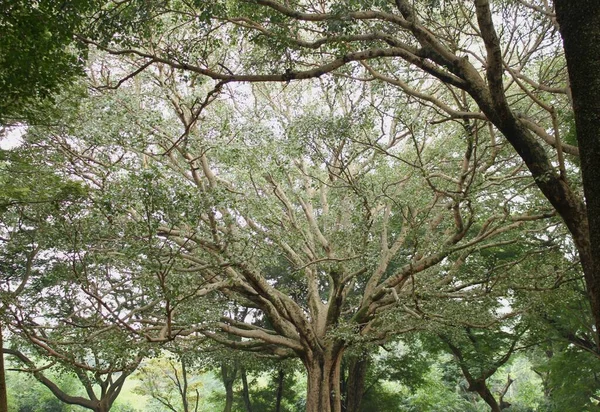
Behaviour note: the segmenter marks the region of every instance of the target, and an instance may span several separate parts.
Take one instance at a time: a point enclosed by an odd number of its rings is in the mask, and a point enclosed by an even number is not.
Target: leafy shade
[[[85,54],[84,48],[76,47],[73,41],[73,31],[80,23],[84,14],[94,3],[84,0],[77,0],[66,2],[59,2],[48,0],[34,2],[27,0],[15,0],[0,3],[0,30],[2,34],[2,41],[0,45],[0,93],[3,97],[0,103],[0,124],[8,124],[30,118],[40,106],[51,100],[51,96],[61,89],[61,86],[83,72],[83,65]]]

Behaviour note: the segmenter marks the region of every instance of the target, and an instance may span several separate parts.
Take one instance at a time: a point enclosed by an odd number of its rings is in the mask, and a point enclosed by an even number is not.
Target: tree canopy
[[[103,356],[135,359],[127,374],[151,351],[144,345],[185,344],[199,348],[209,341],[274,359],[299,358],[307,371],[307,411],[342,411],[341,360],[357,346],[367,351],[405,334],[420,332],[437,336],[452,353],[469,384],[496,411],[501,407],[484,383],[510,357],[521,340],[530,347],[543,330],[600,359],[600,263],[594,173],[597,106],[583,89],[597,90],[598,76],[585,75],[599,55],[592,52],[588,68],[578,64],[573,21],[586,21],[586,41],[594,42],[598,8],[592,0],[576,11],[558,1],[379,1],[338,3],[270,0],[193,2],[188,1],[131,1],[70,4],[65,11],[52,2],[6,5],[3,23],[10,35],[0,58],[4,65],[19,48],[25,52],[0,72],[8,97],[1,119],[25,113],[28,103],[53,96],[52,122],[30,122],[22,146],[14,152],[41,162],[43,167],[26,166],[33,175],[52,170],[44,179],[60,193],[55,198],[34,184],[5,179],[3,218],[16,222],[25,217],[32,223],[3,228],[5,262],[20,262],[7,271],[2,310],[15,337],[52,347],[83,341],[82,354],[119,346],[121,353],[103,352]],[[32,233],[39,224],[45,240],[13,245],[13,237]],[[16,268],[38,256],[39,282]],[[78,363],[72,349],[46,351],[43,355]],[[37,41],[18,28],[29,21],[32,32],[46,33]],[[37,193],[55,207],[42,208],[28,194]],[[33,62],[39,60],[24,78],[19,65]],[[585,298],[573,290],[583,274]],[[34,222],[24,208],[43,216]],[[580,305],[566,316],[565,306]],[[360,377],[360,360],[352,363]]]

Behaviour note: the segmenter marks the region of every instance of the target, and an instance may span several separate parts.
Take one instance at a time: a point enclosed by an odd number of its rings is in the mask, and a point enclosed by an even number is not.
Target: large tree
[[[97,223],[69,249],[74,280],[107,318],[137,337],[158,341],[202,334],[230,346],[273,356],[299,356],[308,370],[308,410],[340,410],[339,366],[346,347],[441,322],[483,327],[497,321],[498,299],[523,279],[512,279],[507,268],[517,268],[546,240],[520,228],[543,232],[545,219],[552,217],[529,188],[532,179],[565,222],[579,251],[598,335],[600,314],[594,255],[576,171],[581,148],[568,143],[573,134],[571,99],[577,100],[567,81],[561,44],[553,34],[557,26],[551,6],[518,1],[458,3],[448,2],[353,2],[330,4],[260,0],[231,2],[154,2],[125,1],[105,6],[98,15],[142,16],[145,31],[120,26],[116,36],[81,33],[79,39],[109,53],[89,66],[92,97],[53,127],[32,131],[27,141],[70,158],[64,175],[76,176],[95,192],[85,214]],[[518,242],[524,245],[511,262],[490,268],[482,264],[484,253],[503,253],[506,246]],[[199,296],[218,304],[247,307],[249,317],[239,320],[197,304]],[[282,82],[282,88],[230,86],[235,82]],[[576,337],[581,346],[598,354],[598,343]],[[323,80],[300,86],[291,81],[319,77]],[[513,155],[498,132],[506,138],[520,158]],[[552,286],[561,278],[534,281]]]
[[[138,59],[137,69],[130,70],[131,75],[157,63],[217,81],[217,88],[228,82],[288,82],[331,74],[380,81],[397,88],[422,104],[434,107],[437,112],[429,120],[474,119],[486,122],[508,140],[525,164],[539,189],[565,222],[578,249],[596,329],[600,333],[600,261],[597,219],[595,166],[598,117],[596,65],[598,61],[598,3],[592,0],[574,6],[565,1],[556,1],[558,17],[549,1],[502,1],[476,0],[472,2],[384,1],[332,3],[282,2],[270,0],[232,2],[178,3],[166,11],[178,24],[167,36],[158,35],[165,27],[164,15],[147,23],[160,22],[152,36],[131,36],[98,42],[91,38],[85,40],[116,55],[129,55]],[[587,345],[590,351],[600,354],[600,340],[598,336]],[[580,156],[584,179],[581,185],[576,166]],[[583,198],[582,187],[590,204],[590,214]],[[566,48],[555,33],[560,28]],[[243,53],[228,45],[236,41]],[[565,49],[570,78],[565,69]]]
[[[98,193],[87,214],[99,222],[69,253],[95,265],[71,265],[79,275],[72,280],[89,282],[89,270],[114,274],[98,278],[90,295],[121,326],[147,340],[164,341],[202,335],[234,348],[277,357],[300,357],[308,374],[307,411],[325,411],[341,409],[340,364],[347,347],[365,342],[382,342],[392,335],[441,323],[486,327],[498,321],[499,297],[516,282],[500,269],[517,268],[545,243],[530,234],[556,224],[551,210],[543,207],[519,161],[482,121],[475,119],[457,123],[415,124],[415,116],[430,116],[429,109],[366,84],[350,79],[332,83],[290,86],[284,95],[274,88],[229,88],[219,99],[211,86],[166,65],[157,65],[116,90],[102,89],[80,104],[82,110],[55,127],[31,129],[26,143],[45,146],[49,153],[65,153],[71,160],[68,169]],[[528,241],[507,264],[484,268],[484,254],[504,253],[506,246]],[[225,310],[204,309],[200,299],[248,309],[242,319],[229,316]],[[105,55],[91,65],[91,81],[100,81],[113,59]],[[138,62],[122,60],[112,74],[119,76]]]
[[[587,211],[588,242],[580,252],[595,323],[596,356],[600,347],[600,250],[600,177],[598,163],[600,152],[599,130],[600,126],[600,104],[597,98],[600,88],[600,28],[600,3],[591,0],[574,3],[563,0],[555,0],[557,17],[564,43],[564,49],[569,73],[578,146],[581,151],[581,171]],[[583,221],[582,227],[586,227]]]

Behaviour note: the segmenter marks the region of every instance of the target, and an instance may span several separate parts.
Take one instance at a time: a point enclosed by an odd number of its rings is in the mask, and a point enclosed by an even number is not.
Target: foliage
[[[46,388],[40,384],[32,377],[22,373],[13,373],[8,374],[7,382],[9,397],[9,410],[12,412],[33,412],[37,411],[60,412],[74,411],[75,409],[63,403],[57,398]],[[75,388],[75,383],[72,377],[68,378],[62,377],[60,386],[67,390],[67,385],[71,389]]]
[[[600,382],[598,378],[600,369],[591,354],[577,350],[571,347],[560,347],[554,353],[546,352],[552,356],[538,357],[533,369],[541,376],[545,391],[548,395],[544,407],[549,411],[562,411],[569,412],[595,410],[597,406],[597,399],[600,394]]]
[[[422,410],[473,410],[479,406],[463,389],[484,388],[522,340],[533,346],[543,330],[597,356],[600,310],[579,171],[579,139],[561,44],[552,33],[557,26],[547,3],[513,1],[464,3],[401,0],[334,3],[259,1],[154,1],[16,2],[2,6],[0,25],[8,34],[0,50],[0,87],[8,97],[0,107],[0,122],[32,118],[31,112],[61,91],[52,124],[30,125],[22,149],[1,155],[11,174],[0,175],[2,219],[3,314],[15,336],[87,383],[118,371],[128,375],[144,356],[158,353],[156,344],[169,345],[178,353],[207,350],[205,338],[237,350],[275,359],[299,357],[307,371],[306,407],[309,411],[338,409],[340,364],[354,348],[376,361],[366,379],[365,406],[385,409],[397,402],[385,381],[406,386],[404,407]],[[387,354],[387,366],[374,349],[416,330],[443,340],[459,365],[431,365],[423,340],[404,353]],[[148,389],[170,406],[175,402],[165,383],[144,378]],[[244,380],[242,391],[264,409],[273,399],[260,388],[248,389]],[[579,261],[583,264],[586,298],[570,286],[580,281]],[[66,83],[80,74],[88,57],[85,78],[71,88]],[[184,373],[172,364],[154,366],[173,369],[172,382]],[[284,407],[303,402],[290,392]],[[596,395],[583,383],[571,391]],[[227,365],[251,371],[236,357]],[[548,365],[546,384],[558,389]],[[575,363],[568,345],[559,351]],[[458,369],[467,380],[458,391]],[[551,363],[567,370],[557,355]],[[572,236],[567,239],[559,216]],[[382,394],[376,407],[373,393]]]
[[[190,365],[186,365],[185,360],[164,356],[166,357],[153,358],[148,360],[141,365],[138,369],[135,376],[140,383],[133,392],[150,397],[162,408],[166,408],[173,411],[192,411],[197,410],[197,405],[201,403],[200,392],[203,384],[191,375],[194,371],[190,369]]]
[[[85,49],[77,46],[73,40],[74,31],[81,26],[84,17],[94,2],[80,0],[61,3],[49,0],[36,1],[17,0],[1,3],[0,8],[0,29],[3,34],[3,40],[0,46],[0,93],[3,97],[0,107],[0,125],[35,118],[36,109],[52,100],[54,94],[60,91],[61,87],[83,73]]]

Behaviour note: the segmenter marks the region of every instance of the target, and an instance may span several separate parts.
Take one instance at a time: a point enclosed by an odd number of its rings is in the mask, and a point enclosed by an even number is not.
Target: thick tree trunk
[[[312,352],[303,360],[307,373],[307,387],[306,412],[341,412],[340,368],[343,350],[339,348],[335,349],[328,348],[323,352]]]
[[[6,381],[5,368],[4,361],[3,344],[2,325],[0,322],[0,412],[8,412],[7,394]]]
[[[599,104],[596,98],[600,90],[600,78],[597,74],[600,63],[600,2],[596,0],[583,0],[575,2],[568,0],[555,0],[557,15],[561,28],[570,75],[580,154],[586,203],[579,198],[578,190],[572,187],[564,175],[558,174],[545,149],[515,115],[507,101],[503,81],[502,47],[493,25],[489,0],[475,0],[479,26],[487,52],[486,87],[474,75],[465,88],[489,119],[504,135],[526,164],[538,187],[563,219],[572,236],[579,253],[596,328],[595,342],[589,348],[600,358],[600,170],[593,165],[600,154],[600,142],[597,137],[600,124]],[[462,73],[468,75],[468,71]]]
[[[349,363],[348,370],[348,376],[345,394],[346,394],[345,401],[345,412],[360,412],[361,405],[365,390],[365,381],[369,360],[366,356],[362,358],[352,358]]]
[[[94,412],[109,412],[111,407],[110,402],[109,404],[108,399],[104,399],[99,402],[96,408],[94,408]]]
[[[570,80],[581,165],[584,192],[586,200],[589,234],[589,249],[588,256],[581,256],[582,264],[596,328],[596,348],[600,357],[600,209],[600,42],[600,1],[596,0],[554,0],[557,18],[563,40]]]

